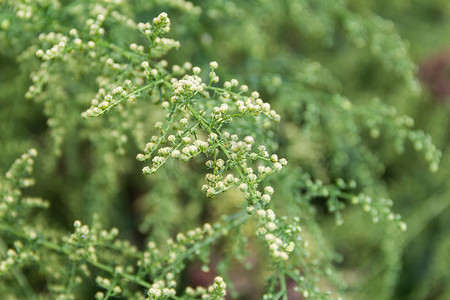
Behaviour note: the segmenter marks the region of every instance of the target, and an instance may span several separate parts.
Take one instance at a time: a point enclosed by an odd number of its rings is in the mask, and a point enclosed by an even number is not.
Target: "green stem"
[[[105,296],[103,299],[106,300],[110,298],[112,295],[113,297],[113,288],[116,286],[117,282],[117,277],[115,277],[113,282],[110,287],[109,287]]]
[[[192,108],[190,104],[185,105],[194,117],[210,134],[213,133],[217,134],[218,134],[221,139],[223,139],[221,134],[218,130],[216,133],[211,129],[211,126],[207,120],[206,120],[201,116]],[[229,161],[233,163],[242,180],[250,187],[252,187],[252,184],[244,174],[243,170],[241,165],[235,162],[231,158],[231,156],[226,148],[221,144],[219,144],[219,146]],[[254,189],[249,189],[251,195],[253,196],[255,193]],[[260,206],[262,206],[261,203]]]
[[[132,282],[148,289],[151,288],[151,284],[131,274],[125,273],[118,273],[111,267],[98,261],[94,261],[89,259],[86,261],[93,266],[106,272],[112,274],[117,274],[122,277]],[[73,253],[73,251],[64,248],[54,243],[47,240],[42,239],[38,239],[36,242],[41,245],[56,252],[62,253],[63,254],[70,259]],[[4,224],[0,224],[0,231],[6,232],[25,240],[29,240],[29,237],[25,233],[17,231]],[[77,260],[71,260],[75,262],[79,260]]]
[[[441,193],[437,193],[425,201],[423,201],[421,206],[414,210],[406,219],[406,223],[409,224],[408,230],[406,232],[406,236],[403,242],[403,246],[405,247],[415,239],[428,225],[431,221],[437,217],[447,209],[448,209],[450,205],[450,201],[447,200],[450,198],[450,189],[446,191]]]
[[[24,275],[20,270],[20,269],[13,267],[12,272],[18,283],[22,289],[27,299],[34,299],[34,293],[31,287],[28,282],[27,278]],[[3,256],[6,256],[7,248],[6,250],[7,247],[3,239],[0,239],[0,252],[1,250]]]
[[[286,284],[285,275],[283,271],[281,270],[280,269],[279,273],[281,289],[283,300],[288,300],[287,295],[287,288]]]
[[[450,202],[448,200],[450,197],[450,190],[437,194],[429,198],[425,201],[423,201],[422,205],[416,209],[406,219],[406,223],[410,224],[408,229],[404,238],[397,243],[399,243],[398,247],[401,247],[404,252],[406,247],[425,229],[431,221],[437,217],[446,210],[450,206]],[[365,289],[369,284],[369,283],[381,274],[386,270],[386,266],[382,266],[374,270],[364,287]]]
[[[163,80],[157,80],[159,81],[152,82],[134,91],[127,95],[122,97],[115,102],[113,103],[105,109],[99,113],[92,116],[94,117],[100,116],[108,112],[114,107],[117,106],[123,102],[128,97],[132,95],[136,95],[149,88],[151,88],[156,86],[159,84],[163,83]]]
[[[171,271],[174,267],[178,265],[187,257],[194,253],[198,250],[207,245],[212,243],[218,239],[223,235],[223,230],[216,231],[212,236],[207,238],[201,242],[195,243],[192,247],[188,249],[172,263],[163,270],[160,274],[164,275]],[[235,221],[227,224],[229,226],[225,229],[229,230],[242,224],[248,219],[248,215],[244,211],[240,211],[240,212],[234,215],[230,215],[227,221]]]
[[[66,296],[70,296],[69,295],[72,289],[75,282],[76,267],[75,262],[72,262],[71,272],[70,275],[69,282],[66,288],[66,293],[65,291]]]

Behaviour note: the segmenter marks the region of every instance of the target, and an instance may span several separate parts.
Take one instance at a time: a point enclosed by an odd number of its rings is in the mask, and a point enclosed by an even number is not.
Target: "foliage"
[[[2,71],[0,124],[1,142],[0,215],[0,293],[10,298],[49,299],[225,299],[339,299],[344,298],[393,299],[447,298],[450,276],[442,261],[448,261],[448,204],[447,105],[431,103],[433,96],[422,90],[414,61],[410,57],[406,36],[419,46],[426,44],[406,28],[422,25],[400,13],[418,14],[426,9],[448,16],[450,9],[446,1],[431,1],[427,4],[381,1],[203,1],[197,5],[182,0],[128,1],[89,1],[1,1],[0,64]],[[413,261],[418,258],[427,266],[424,277],[408,278],[406,270],[422,271]],[[429,229],[434,233],[433,245],[422,242]],[[430,258],[423,257],[423,248],[434,253]]]

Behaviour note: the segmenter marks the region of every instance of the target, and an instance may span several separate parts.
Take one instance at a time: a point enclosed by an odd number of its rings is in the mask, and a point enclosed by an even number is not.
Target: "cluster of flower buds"
[[[294,222],[291,224],[286,223],[287,218],[285,217],[281,218],[281,221],[277,219],[272,209],[259,209],[256,213],[259,219],[260,226],[257,231],[257,235],[263,237],[266,243],[272,257],[276,261],[287,261],[289,258],[289,254],[294,251],[296,240],[301,240],[299,234],[302,230],[298,224],[299,222],[299,218],[294,218]]]
[[[168,287],[165,281],[163,280],[159,280],[152,284],[152,287],[148,290],[147,294],[148,296],[145,300],[168,299],[172,298],[176,295],[176,291],[174,287]]]
[[[170,20],[168,17],[167,13],[163,12],[158,16],[154,18],[152,23],[155,30],[156,34],[168,33],[170,30]]]
[[[14,249],[8,249],[6,252],[6,256],[4,260],[0,261],[0,275],[7,274],[10,270],[39,260],[38,256],[29,248],[25,249],[21,249],[22,247]],[[15,244],[17,246],[23,246],[20,241],[16,241]]]
[[[266,115],[269,118],[277,122],[279,122],[281,119],[280,115],[276,113],[276,111],[271,108],[270,104],[262,101],[259,97],[259,92],[252,92],[250,97],[240,99],[235,102],[238,111],[240,115],[251,114],[257,115],[262,114]]]
[[[185,291],[187,296],[191,297],[193,299],[198,299],[196,298],[203,299],[214,300],[225,299],[227,286],[225,282],[222,277],[218,276],[214,280],[213,284],[206,288],[199,286],[194,289],[191,287],[187,287]]]
[[[180,100],[180,96],[187,97],[187,98],[191,97],[198,92],[202,92],[204,89],[204,84],[199,76],[195,75],[185,75],[182,79],[178,80],[173,80],[173,83],[174,97],[172,97],[172,101],[176,103],[179,98]],[[193,70],[196,68],[194,66]]]
[[[108,294],[111,296],[117,296],[121,294],[122,293],[122,289],[119,285],[115,285],[109,278],[106,278],[101,276],[97,276],[96,279],[96,283],[101,287],[111,292]],[[95,298],[96,299],[98,300],[105,299],[105,294],[100,291],[96,293]]]
[[[125,101],[132,102],[136,99],[136,94],[133,90],[131,80],[126,80],[122,86],[117,86],[108,93],[102,88],[97,95],[91,102],[91,107],[81,114],[83,118],[94,117],[102,115],[108,111],[113,107],[117,106]]]

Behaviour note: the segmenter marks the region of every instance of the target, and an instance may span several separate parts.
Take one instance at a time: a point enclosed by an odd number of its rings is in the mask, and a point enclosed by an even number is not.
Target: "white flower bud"
[[[218,67],[218,63],[215,61],[211,61],[209,65],[211,69],[217,69]]]
[[[271,231],[272,231],[276,230],[277,227],[275,223],[271,222],[269,222],[268,224],[267,222],[267,226],[266,224],[268,230]]]
[[[39,57],[43,57],[44,55],[44,51],[41,49],[40,49],[36,51],[36,56]]]

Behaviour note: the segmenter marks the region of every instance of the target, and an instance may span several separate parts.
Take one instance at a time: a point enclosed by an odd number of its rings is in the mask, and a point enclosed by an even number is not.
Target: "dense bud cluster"
[[[173,80],[173,83],[174,97],[171,98],[176,101],[179,98],[176,96],[183,96],[187,98],[191,97],[197,93],[203,91],[204,87],[204,83],[203,85],[202,82],[201,78],[196,75],[191,76],[187,75],[185,75],[182,79],[178,80]]]
[[[286,158],[278,160],[277,154],[270,157],[264,146],[260,146],[257,153],[252,151],[254,140],[253,136],[247,136],[241,141],[237,135],[219,129],[220,124],[232,122],[233,117],[237,118],[249,115],[258,115],[262,113],[275,121],[279,121],[279,115],[259,98],[259,93],[253,92],[250,97],[234,94],[236,106],[232,112],[226,100],[219,105],[212,108],[209,116],[205,113],[198,114],[195,110],[196,102],[192,101],[196,94],[204,91],[210,89],[220,93],[222,89],[205,85],[199,76],[201,71],[198,67],[194,67],[192,76],[186,75],[180,80],[172,79],[173,96],[171,98],[174,106],[173,111],[165,126],[158,121],[154,127],[160,130],[160,136],[153,136],[144,148],[144,152],[137,156],[138,160],[143,161],[151,159],[153,164],[143,168],[143,174],[150,174],[155,172],[170,158],[186,161],[202,153],[208,156],[214,155],[214,160],[207,160],[206,166],[213,171],[205,176],[207,184],[202,187],[208,197],[212,197],[232,187],[242,184],[249,184],[251,189],[246,195],[250,205],[254,205],[258,202],[270,203],[270,195],[262,195],[257,190],[257,183],[265,177],[277,171],[287,164]],[[268,161],[269,165],[259,165],[257,176],[250,165],[258,160]],[[196,137],[201,128],[208,134],[208,140],[203,140],[196,138],[192,140],[190,136]],[[251,109],[246,108],[239,112],[238,106],[245,107],[244,101],[236,99],[244,99]],[[217,62],[211,62],[210,66],[213,71],[218,68]],[[229,82],[230,87],[239,85],[235,79]],[[163,108],[168,109],[170,104],[163,101]],[[219,152],[223,154],[223,158],[218,157]],[[188,127],[190,118],[193,123]],[[240,176],[236,177],[235,171]],[[148,67],[147,63],[143,66]]]
[[[99,116],[107,112],[112,108],[119,105],[124,102],[132,102],[135,100],[137,92],[133,89],[131,81],[128,80],[124,82],[123,86],[117,86],[111,89],[108,94],[103,88],[97,95],[98,97],[94,98],[91,102],[91,107],[86,111],[82,113],[82,117],[85,118]],[[97,99],[103,94],[105,94],[102,99]]]

